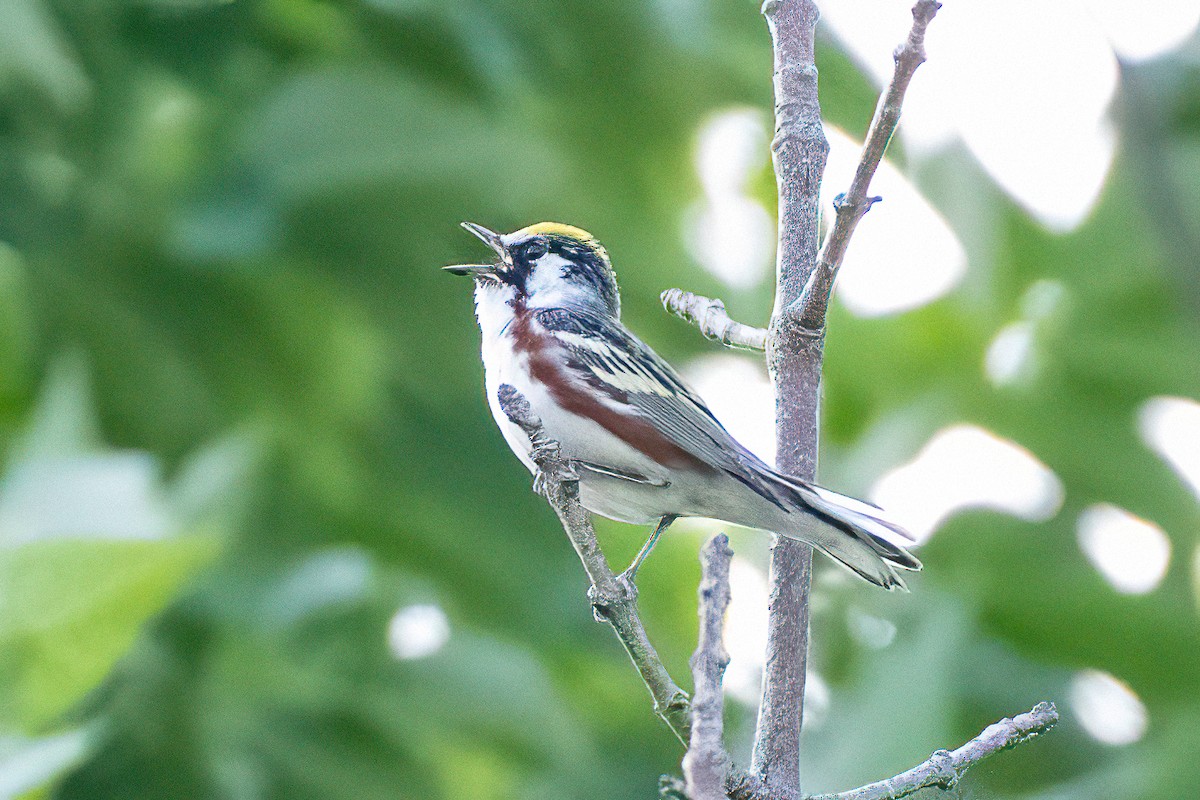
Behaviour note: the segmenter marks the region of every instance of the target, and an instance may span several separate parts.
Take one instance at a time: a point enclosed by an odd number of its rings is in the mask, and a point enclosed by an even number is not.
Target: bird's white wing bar
[[[572,349],[588,353],[596,357],[584,359],[583,362],[592,373],[612,387],[624,392],[655,394],[668,397],[673,394],[672,389],[657,379],[645,366],[628,357],[625,352],[614,347],[602,338],[589,336],[567,330],[554,330],[551,335]]]

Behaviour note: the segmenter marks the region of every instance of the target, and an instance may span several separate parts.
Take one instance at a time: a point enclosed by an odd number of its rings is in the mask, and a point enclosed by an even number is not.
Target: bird
[[[493,250],[487,263],[450,265],[443,270],[472,278],[489,408],[508,446],[536,477],[530,438],[506,415],[497,392],[507,384],[523,395],[579,476],[579,499],[587,511],[622,522],[656,526],[624,576],[631,581],[661,535],[680,517],[703,517],[765,531],[809,544],[869,582],[887,589],[908,589],[899,572],[921,570],[921,562],[904,548],[913,538],[878,507],[778,472],[733,438],[701,398],[669,364],[627,329],[620,319],[620,295],[613,266],[605,248],[590,233],[565,223],[541,222],[504,235],[469,221],[461,225]]]

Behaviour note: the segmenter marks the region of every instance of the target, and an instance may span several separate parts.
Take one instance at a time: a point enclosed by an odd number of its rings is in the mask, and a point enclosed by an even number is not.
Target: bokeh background
[[[626,322],[689,375],[738,437],[771,456],[771,393],[759,358],[721,351],[658,307],[658,292],[673,285],[723,297],[738,318],[762,325],[771,311],[774,188],[768,161],[771,49],[756,3],[741,0],[441,1],[414,0],[4,0],[0,15],[0,799],[648,798],[682,755],[609,631],[591,621],[582,573],[559,527],[494,428],[485,407],[469,287],[436,267],[481,257],[481,245],[456,227],[465,218],[507,231],[546,218],[588,227],[610,248],[622,281]],[[1058,701],[1064,721],[1052,735],[975,768],[958,793],[963,798],[1186,798],[1200,785],[1200,49],[1198,2],[948,2],[930,30],[929,54],[875,190],[884,197],[859,228],[830,321],[821,472],[824,483],[887,505],[920,535],[926,569],[904,597],[878,592],[819,561],[804,778],[810,791],[841,789],[893,774],[1044,698]],[[909,12],[905,0],[829,1],[818,44],[822,97],[833,147],[827,189],[841,191]],[[695,633],[696,549],[716,526],[694,522],[676,527],[640,575],[645,619],[661,653],[683,683]],[[736,529],[728,726],[731,751],[746,758],[761,665],[766,536]],[[634,554],[646,531],[603,523],[600,536],[618,565]]]

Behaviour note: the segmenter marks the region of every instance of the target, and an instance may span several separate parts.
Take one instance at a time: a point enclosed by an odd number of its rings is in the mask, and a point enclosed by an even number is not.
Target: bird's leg
[[[680,515],[667,514],[660,519],[654,531],[639,552],[629,567],[619,576],[633,585],[638,569],[653,549],[659,538]]]

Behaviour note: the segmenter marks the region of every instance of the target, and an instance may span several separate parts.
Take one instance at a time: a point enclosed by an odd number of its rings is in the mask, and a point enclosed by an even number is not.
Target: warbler
[[[529,437],[503,412],[496,392],[505,383],[520,391],[578,473],[581,504],[590,511],[621,522],[658,525],[626,573],[631,580],[661,534],[679,517],[708,517],[806,542],[872,583],[888,589],[906,588],[897,570],[919,570],[922,564],[895,540],[912,540],[900,525],[886,519],[879,508],[777,472],[736,441],[673,368],[622,325],[617,280],[607,251],[590,233],[569,225],[545,221],[504,235],[467,221],[461,225],[488,245],[496,256],[487,263],[446,266],[450,273],[474,278],[476,315],[481,329],[486,391],[490,409],[511,450],[536,474]]]

